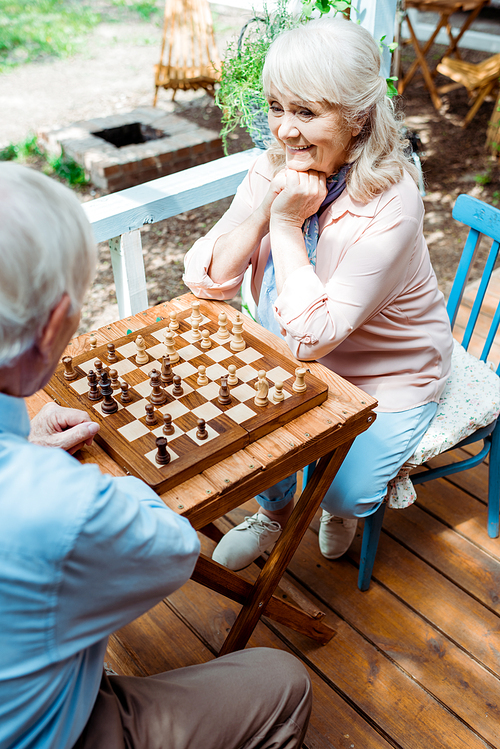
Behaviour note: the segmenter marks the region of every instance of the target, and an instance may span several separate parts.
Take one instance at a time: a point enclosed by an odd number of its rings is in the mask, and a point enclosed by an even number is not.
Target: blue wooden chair
[[[455,344],[451,376],[439,404],[437,413],[419,447],[427,440],[426,450],[418,450],[408,464],[421,465],[429,455],[435,455],[482,440],[484,445],[477,455],[436,468],[410,475],[412,484],[418,484],[477,466],[489,455],[488,488],[488,534],[492,539],[499,536],[500,490],[500,418],[495,418],[500,408],[500,363],[494,375],[486,363],[500,323],[500,299],[491,321],[479,359],[465,352],[469,348],[499,251],[500,231],[500,211],[469,195],[459,195],[453,210],[453,217],[470,228],[447,305],[447,310],[453,330],[455,325],[461,302],[478,246],[483,236],[493,239],[474,302],[464,326],[462,346]],[[384,502],[373,515],[365,518],[358,581],[359,590],[367,590],[370,582],[386,506]],[[448,407],[453,397],[454,383],[461,382],[461,387],[454,390],[463,389],[464,375],[468,380],[468,387],[479,389],[478,400],[468,398],[468,409],[473,408],[474,413],[466,413],[466,407],[457,409],[456,399],[454,409]],[[457,410],[464,421],[462,434],[468,435],[458,440],[447,433],[452,410],[454,435],[457,433]],[[306,483],[315,465],[311,464],[304,470],[304,482]],[[488,399],[482,398],[485,387],[489,387]],[[415,458],[419,454],[423,460]]]

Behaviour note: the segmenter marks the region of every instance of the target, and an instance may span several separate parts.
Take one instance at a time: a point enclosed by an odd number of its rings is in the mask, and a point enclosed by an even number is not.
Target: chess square
[[[225,410],[225,415],[230,418],[237,423],[240,424],[249,419],[250,418],[255,416],[255,412],[243,403],[241,403],[226,411]]]
[[[172,441],[177,438],[182,436],[185,432],[177,426],[173,421],[172,425],[174,428],[174,432],[170,435],[165,435],[163,432],[163,425],[153,430],[152,433],[155,437],[161,436],[165,436],[168,441]]]
[[[94,356],[93,358],[80,363],[78,366],[81,370],[82,369],[87,375],[90,370],[94,370],[95,372],[94,362],[99,358]]]
[[[243,382],[247,382],[254,379],[257,379],[258,375],[258,371],[253,367],[249,365],[239,368],[236,372],[236,376]]]
[[[197,389],[198,394],[204,397],[208,400],[212,400],[217,398],[219,394],[220,386],[214,382],[210,382],[208,385],[202,386]]]
[[[136,341],[131,341],[116,349],[116,351],[125,357],[134,357],[135,362],[135,356],[137,352],[137,348],[135,342]]]
[[[149,429],[143,424],[139,421],[135,420],[118,429],[117,431],[130,442],[131,442],[143,436],[149,432]]]
[[[278,366],[273,369],[266,372],[266,378],[270,381],[274,383],[279,381],[283,382],[293,377],[294,375],[288,372],[280,366]]]
[[[151,332],[151,336],[155,338],[159,341],[163,343],[164,341],[165,334],[168,332],[172,332],[167,324],[166,326],[159,329],[153,332]]]
[[[225,338],[219,336],[217,332],[215,333],[210,335],[210,338],[216,343],[220,345],[227,344],[229,344],[232,339],[233,336],[230,334]]]
[[[161,343],[146,349],[147,353],[155,359],[160,360],[166,353],[166,349],[165,344]]]
[[[220,409],[211,402],[207,402],[196,408],[191,411],[197,418],[205,419],[203,420],[208,421],[218,416],[222,413],[221,409]]]
[[[255,397],[257,393],[255,389],[245,383],[241,385],[230,389],[231,396],[234,396],[237,400],[241,401],[245,401]]]
[[[176,396],[173,392],[174,385],[173,384],[166,387],[165,389],[167,393],[176,398],[179,398],[184,396],[192,392],[193,392],[193,388],[188,385],[187,384],[187,383],[183,381],[181,385],[182,385],[183,392],[182,395]]]
[[[151,396],[152,389],[149,380],[145,380],[141,382],[133,385],[133,389],[140,395],[144,398]]]
[[[200,351],[195,345],[190,345],[185,347],[178,349],[178,353],[183,360],[187,362],[194,358],[200,356]]]
[[[103,413],[102,408],[101,410],[102,401],[101,401],[94,404],[93,407],[95,409],[100,413],[102,417],[107,418],[108,416],[112,416],[114,414],[107,414]],[[118,411],[122,409],[124,407],[118,403]],[[116,413],[116,412],[117,411],[113,412]]]
[[[74,390],[81,395],[89,391],[89,384],[87,378],[82,378],[68,383]]]
[[[227,374],[227,370],[220,365],[216,363],[216,364],[210,366],[206,368],[206,373],[207,377],[212,380],[216,380],[223,376]]]
[[[211,359],[216,362],[220,362],[232,356],[232,352],[228,350],[221,346],[216,347],[206,351],[206,355]]]
[[[142,418],[145,414],[145,406],[150,402],[145,399],[140,400],[125,406],[126,410],[132,414],[136,419]]]
[[[172,402],[158,408],[158,410],[163,414],[169,413],[172,417],[172,419],[176,419],[188,412],[189,410],[185,405],[176,400]]]
[[[183,380],[193,374],[197,373],[197,369],[187,361],[181,364],[175,365],[172,369],[173,375],[179,375],[181,378]]]
[[[127,359],[122,360],[117,362],[113,365],[113,367],[117,372],[120,378],[123,375],[135,370],[138,367],[134,363]]]
[[[155,369],[159,372],[161,372],[161,364],[158,360],[153,360],[144,365],[140,366],[139,368],[142,372],[148,376],[150,372],[154,369]]]
[[[206,429],[208,437],[203,440],[198,439],[196,436],[197,428],[195,428],[187,432],[186,431],[186,435],[192,439],[196,443],[199,445],[203,445],[210,441],[219,436],[219,435],[211,426],[207,424]]]
[[[155,462],[155,457],[157,453],[157,449],[156,448],[149,452],[143,456],[148,459],[151,463],[161,470],[163,468],[167,468],[169,464],[166,466],[162,466]],[[167,450],[170,455],[172,461],[178,458],[178,456],[167,444]]]
[[[187,341],[190,345],[196,342],[201,342],[202,337],[201,336],[201,331],[199,330],[198,329],[197,334],[192,330],[187,330],[189,331],[184,331],[182,334],[183,339]]]
[[[245,362],[247,364],[251,364],[264,356],[253,348],[247,348],[241,352],[237,352],[233,355]]]
[[[201,318],[198,318],[199,326],[200,328],[208,322],[210,322],[210,318],[207,317],[201,313]],[[186,317],[186,322],[188,322],[191,326],[192,322],[192,316],[191,316],[187,318]]]

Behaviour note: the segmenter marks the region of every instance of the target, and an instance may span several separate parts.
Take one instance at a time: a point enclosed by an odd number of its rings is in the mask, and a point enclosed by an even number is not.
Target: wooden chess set
[[[45,390],[61,405],[84,410],[101,425],[96,440],[112,458],[128,472],[142,479],[160,493],[197,474],[326,400],[329,387],[309,372],[252,335],[243,332],[243,320],[238,314],[230,331],[225,313],[215,314],[210,302],[194,301],[191,309],[180,313],[171,311],[168,317],[100,347],[91,336],[91,350],[72,358],[65,356]]]

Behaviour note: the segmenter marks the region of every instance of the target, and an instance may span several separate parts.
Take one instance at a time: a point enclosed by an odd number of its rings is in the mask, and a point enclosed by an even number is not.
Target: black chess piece
[[[221,376],[221,384],[218,399],[218,403],[222,405],[227,405],[231,404],[232,400],[227,382],[227,375]]]
[[[181,384],[181,377],[178,375],[174,375],[173,380],[174,385],[172,390],[172,394],[177,397],[181,396],[183,395],[184,391]]]
[[[166,392],[162,389],[161,385],[160,372],[154,369],[149,374],[150,380],[150,384],[152,388],[152,392],[150,396],[150,401],[156,406],[160,406],[164,404],[167,400],[167,396]]]
[[[101,405],[101,409],[104,414],[110,414],[115,413],[118,409],[118,403],[113,397],[113,392],[108,373],[105,369],[103,373],[100,384],[101,393],[103,397],[103,401]]]
[[[97,401],[101,400],[101,394],[97,380],[97,375],[93,370],[89,370],[87,377],[89,385],[88,398],[91,401]]]
[[[145,421],[148,426],[154,426],[157,422],[157,418],[154,412],[154,405],[148,402],[145,407],[146,415]]]
[[[160,465],[167,465],[170,461],[170,455],[167,449],[167,439],[161,436],[156,438],[157,453],[155,457],[155,461]]]
[[[110,369],[109,371],[109,375],[111,383],[112,389],[115,390],[119,390],[120,388],[120,384],[118,376],[118,373],[116,369]]]
[[[117,357],[115,351],[115,345],[112,343],[108,343],[107,346],[108,353],[107,356],[107,362],[109,363],[113,363],[117,362]]]
[[[132,398],[130,393],[129,390],[129,384],[126,382],[122,382],[120,385],[121,390],[120,399],[123,404],[132,402]]]
[[[168,413],[164,415],[163,420],[164,421],[163,430],[162,430],[164,435],[171,435],[175,433],[175,428],[173,424],[172,423],[172,416]]]
[[[197,429],[196,435],[197,439],[202,440],[203,440],[207,439],[208,435],[207,429],[206,428],[206,424],[205,420],[200,418],[197,423],[198,428]]]
[[[164,387],[173,383],[173,375],[171,366],[170,362],[170,358],[167,354],[163,356],[161,371],[161,382]]]
[[[94,363],[94,370],[97,376],[99,384],[101,381],[104,369],[103,370],[103,365],[102,361],[98,360],[97,359]]]

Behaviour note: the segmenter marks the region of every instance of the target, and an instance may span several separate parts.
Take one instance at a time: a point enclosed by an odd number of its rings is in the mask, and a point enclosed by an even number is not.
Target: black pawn
[[[150,396],[150,401],[156,406],[160,406],[164,404],[167,399],[167,395],[161,386],[160,374],[157,370],[153,370],[149,373],[150,381],[150,385],[152,388],[152,392]]]
[[[221,376],[221,384],[218,399],[218,403],[222,405],[227,405],[231,404],[232,400],[227,382],[227,376]]]
[[[115,413],[118,409],[118,403],[113,397],[112,393],[113,393],[110,380],[107,371],[104,371],[102,377],[100,384],[100,389],[104,400],[101,405],[101,409],[104,414],[110,414]]]
[[[174,426],[172,423],[172,416],[168,413],[164,415],[163,420],[164,421],[163,430],[162,430],[164,435],[170,435],[174,434],[175,430]]]
[[[121,390],[120,399],[122,403],[130,403],[132,400],[132,398],[129,391],[129,384],[126,382],[122,382],[120,385]]]
[[[89,370],[87,377],[89,385],[88,399],[91,401],[97,401],[101,400],[101,393],[97,381],[97,375],[93,370]]]
[[[109,363],[113,363],[117,362],[117,357],[115,351],[115,346],[112,342],[111,343],[107,344],[108,355],[107,353],[107,360]]]
[[[112,389],[116,390],[120,389],[120,383],[118,378],[118,374],[117,370],[113,369],[109,369],[109,375],[111,383]]]
[[[199,419],[197,423],[198,427],[196,434],[197,439],[202,440],[206,439],[208,437],[208,433],[206,429],[206,423],[204,419]]]
[[[96,373],[99,382],[101,381],[103,373],[103,364],[100,360],[96,360],[94,363],[94,369]]]
[[[174,385],[172,390],[172,394],[177,397],[182,396],[184,392],[184,391],[181,385],[181,377],[178,375],[174,375],[173,380]]]
[[[164,387],[173,383],[173,375],[170,363],[170,359],[169,355],[164,355],[163,357],[161,371],[161,382]]]
[[[154,405],[150,403],[149,403],[145,405],[146,415],[145,421],[148,426],[152,426],[156,424],[157,420],[156,416],[154,412]]]
[[[161,436],[156,438],[157,453],[155,457],[155,461],[160,465],[167,465],[170,461],[170,455],[167,449],[167,439]]]

